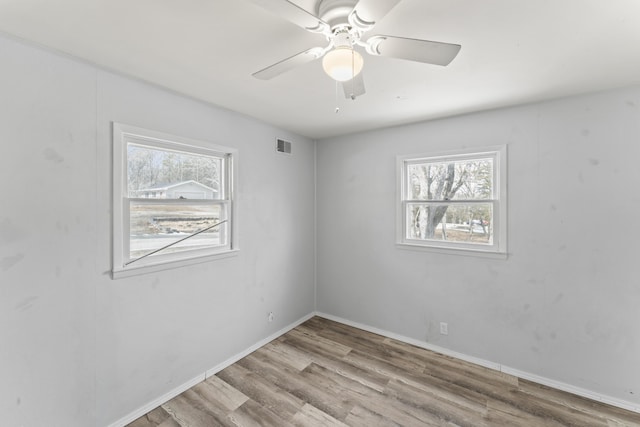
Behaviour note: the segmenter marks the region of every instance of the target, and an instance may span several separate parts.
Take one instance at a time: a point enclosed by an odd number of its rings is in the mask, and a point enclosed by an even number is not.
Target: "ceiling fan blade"
[[[349,17],[351,24],[356,26],[361,30],[366,31],[372,28],[377,23],[392,9],[402,0],[360,0],[354,8]]]
[[[298,26],[311,32],[330,34],[330,28],[328,24],[323,21],[292,2],[285,0],[250,0],[255,4],[289,21]]]
[[[404,38],[384,35],[378,35],[372,37],[367,40],[367,51],[371,54],[391,57],[432,64],[446,66],[456,57],[461,47],[461,45],[424,40]]]
[[[325,49],[323,48],[315,47],[299,53],[265,68],[252,74],[256,78],[264,80],[269,80],[279,75],[296,67],[313,61],[323,56]]]
[[[342,86],[346,98],[354,100],[357,96],[364,95],[365,91],[363,72],[360,72],[352,79],[348,81],[342,82]]]

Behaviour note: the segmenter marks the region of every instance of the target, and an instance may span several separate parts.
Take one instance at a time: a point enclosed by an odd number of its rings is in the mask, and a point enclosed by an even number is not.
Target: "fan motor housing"
[[[349,25],[348,16],[357,4],[357,0],[321,0],[318,6],[317,16],[329,25],[332,30],[337,27],[342,26]]]

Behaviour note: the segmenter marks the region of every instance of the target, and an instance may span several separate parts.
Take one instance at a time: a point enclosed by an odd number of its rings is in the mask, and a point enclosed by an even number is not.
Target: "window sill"
[[[156,264],[144,265],[137,267],[128,267],[125,269],[114,270],[113,268],[111,276],[113,280],[160,271],[178,268],[185,266],[192,265],[225,258],[233,257],[238,255],[239,249],[233,249],[222,252],[191,258],[164,262]]]
[[[442,247],[438,246],[430,246],[406,243],[396,243],[396,248],[404,250],[428,252],[451,255],[466,256],[495,259],[508,259],[508,252],[501,252],[481,250],[477,250],[465,248]]]

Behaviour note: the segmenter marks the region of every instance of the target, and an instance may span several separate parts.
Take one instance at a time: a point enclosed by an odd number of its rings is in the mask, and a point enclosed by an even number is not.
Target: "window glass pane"
[[[493,158],[488,158],[456,161],[414,163],[407,164],[407,197],[411,200],[480,200],[493,198]]]
[[[406,208],[407,220],[406,239],[433,240],[477,244],[493,244],[493,215],[491,203],[466,203],[451,205],[420,203],[408,203]]]
[[[215,224],[226,218],[224,206],[219,204],[211,205],[150,204],[130,201],[130,248],[129,259],[134,259],[170,244]],[[227,233],[227,222],[208,231],[198,234],[159,252],[158,255],[216,246],[225,245]]]
[[[225,196],[222,193],[224,188],[221,184],[222,166],[222,157],[203,155],[163,149],[128,143],[127,147],[128,179],[128,194],[130,198],[177,199],[221,199]]]

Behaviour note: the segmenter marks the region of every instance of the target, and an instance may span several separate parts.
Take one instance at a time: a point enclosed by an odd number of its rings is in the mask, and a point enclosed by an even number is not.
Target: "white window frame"
[[[473,255],[489,257],[506,258],[507,254],[507,145],[443,152],[406,155],[397,155],[397,187],[396,244],[398,248],[433,251],[442,253],[464,255]],[[429,162],[445,162],[471,160],[492,157],[494,162],[493,173],[493,198],[482,201],[493,204],[493,244],[475,244],[437,240],[407,239],[407,204],[415,202],[424,202],[423,200],[415,201],[408,199],[408,179],[407,166],[411,164]],[[454,203],[465,203],[463,200]],[[452,204],[449,200],[446,204]]]
[[[237,182],[237,169],[238,153],[236,149],[188,138],[114,122],[113,127],[113,253],[112,279],[185,266],[235,255],[238,250],[237,238],[238,234],[237,211],[234,199],[235,182]],[[158,199],[129,198],[127,173],[128,169],[127,146],[129,142],[153,148],[182,151],[188,153],[219,157],[223,159],[223,199],[213,201],[191,200],[184,202],[177,200],[167,200],[171,203],[180,203],[199,204],[212,202],[227,206],[228,234],[226,244],[214,247],[151,256],[129,264],[128,258],[130,234],[129,223],[129,200],[153,203]]]

